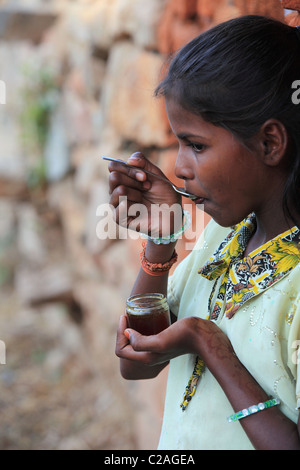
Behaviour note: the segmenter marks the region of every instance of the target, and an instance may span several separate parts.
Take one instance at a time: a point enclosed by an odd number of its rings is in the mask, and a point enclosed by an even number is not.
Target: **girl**
[[[179,142],[179,149],[175,170],[176,175],[184,180],[186,191],[197,195],[196,204],[201,204],[212,219],[192,252],[177,268],[173,276],[168,280],[168,271],[176,258],[174,237],[166,244],[159,244],[159,239],[149,238],[142,256],[142,266],[131,294],[161,292],[167,296],[174,321],[170,327],[157,335],[147,337],[127,328],[126,316],[121,317],[117,338],[116,352],[121,361],[121,374],[128,379],[154,378],[170,362],[164,417],[159,449],[300,449],[300,370],[299,366],[300,322],[300,136],[300,109],[292,101],[293,85],[300,77],[300,37],[297,29],[264,17],[249,16],[228,21],[204,33],[185,46],[172,61],[167,76],[157,89],[156,94],[164,97],[170,125]],[[173,204],[181,201],[169,185],[146,175],[142,170],[149,169],[159,174],[160,170],[137,152],[128,161],[141,169],[129,169],[116,163],[110,163],[110,182],[111,202],[116,209],[116,220],[128,226],[130,219],[123,212],[120,196],[126,196],[130,204],[141,203],[150,210],[152,204]],[[154,228],[141,220],[141,232],[149,233]],[[158,220],[156,230],[161,230]]]

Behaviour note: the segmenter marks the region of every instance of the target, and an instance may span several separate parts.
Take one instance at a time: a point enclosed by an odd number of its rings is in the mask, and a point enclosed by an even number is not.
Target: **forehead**
[[[182,135],[193,136],[202,136],[208,138],[223,138],[225,135],[233,137],[231,133],[225,129],[215,125],[207,121],[201,116],[185,108],[176,100],[172,98],[166,98],[165,102],[166,110],[171,127],[175,135],[179,137]]]

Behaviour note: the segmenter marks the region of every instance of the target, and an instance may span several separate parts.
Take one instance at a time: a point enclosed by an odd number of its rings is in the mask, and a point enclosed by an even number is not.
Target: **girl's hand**
[[[147,379],[156,377],[167,364],[165,363],[155,366],[150,365],[148,367],[145,361],[144,363],[140,353],[138,359],[134,358],[132,361],[133,350],[128,339],[128,335],[123,333],[126,333],[126,328],[128,327],[126,315],[122,315],[120,319],[117,335],[116,348],[116,354],[120,359],[120,368],[121,374],[125,379],[132,380]]]
[[[220,367],[220,363],[224,360],[231,359],[234,355],[234,351],[228,338],[219,328],[214,322],[193,317],[189,317],[176,322],[168,328],[157,335],[149,336],[144,336],[131,329],[126,329],[123,335],[124,341],[120,342],[116,352],[119,357],[142,363],[149,366],[153,366],[165,363],[178,356],[189,353],[199,355],[204,361],[209,369],[213,371]],[[128,334],[128,339],[126,342],[126,334]]]
[[[122,331],[122,327],[127,324],[126,319],[126,315],[125,318],[121,317],[117,338],[116,353],[119,358],[138,362],[147,366],[154,366],[168,362],[171,359],[187,352],[188,344],[184,332],[187,325],[183,320],[176,322],[167,329],[156,335],[148,336],[144,336],[134,330],[128,328]]]
[[[159,175],[164,175],[161,171],[141,154],[138,151],[129,158],[128,163],[141,168],[141,170],[131,169],[115,162],[110,162],[109,167],[110,175],[109,179],[110,195],[110,203],[115,209],[115,219],[118,224],[126,228],[137,229],[141,232],[154,236],[169,235],[168,231],[172,233],[181,227],[182,222],[181,211],[181,196],[173,190],[169,184],[150,176],[143,172],[143,168],[147,169]],[[159,218],[152,214],[152,221],[151,218],[151,207],[156,206],[164,204],[165,209],[162,217],[165,219],[166,229],[162,234],[162,223],[159,222]],[[178,209],[178,213],[180,219],[174,228],[174,221],[170,210],[167,209],[174,204],[179,204]],[[133,222],[136,218],[136,224]]]

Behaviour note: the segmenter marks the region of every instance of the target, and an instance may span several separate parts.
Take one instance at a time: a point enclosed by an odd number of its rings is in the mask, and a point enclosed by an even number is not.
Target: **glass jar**
[[[158,293],[148,293],[146,294],[140,294],[129,297],[126,303],[126,310],[129,327],[144,335],[153,335],[157,334],[171,325],[170,316],[170,312],[166,297],[162,294]]]

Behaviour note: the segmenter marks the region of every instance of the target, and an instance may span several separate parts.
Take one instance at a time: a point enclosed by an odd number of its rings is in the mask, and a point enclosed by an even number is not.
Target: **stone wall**
[[[0,279],[3,301],[0,314],[1,338],[7,344],[7,365],[0,368],[0,378],[7,386],[3,399],[7,412],[3,419],[3,431],[0,435],[0,448],[41,448],[82,449],[155,448],[158,441],[162,414],[166,373],[154,381],[128,383],[120,379],[117,360],[114,355],[115,330],[136,275],[141,242],[134,240],[100,240],[96,235],[98,207],[108,202],[107,165],[99,156],[106,155],[126,159],[133,151],[142,150],[175,182],[173,171],[176,155],[176,144],[169,128],[162,102],[152,97],[166,57],[204,30],[224,20],[248,13],[265,14],[284,20],[284,12],[280,1],[222,0],[64,0],[44,2],[40,0],[2,1],[0,5],[0,78],[6,85],[6,104],[0,106]],[[186,254],[184,239],[179,248],[181,260]],[[10,394],[15,394],[16,400],[12,403]],[[25,355],[23,348],[33,352]]]

